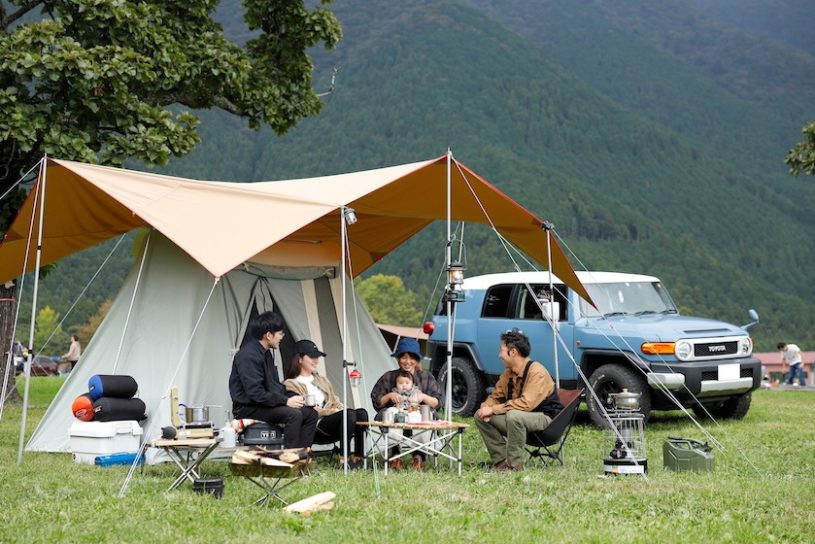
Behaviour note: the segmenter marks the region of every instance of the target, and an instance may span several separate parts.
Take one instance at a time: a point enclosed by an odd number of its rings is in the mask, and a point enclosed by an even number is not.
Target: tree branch
[[[9,25],[26,14],[38,5],[42,3],[42,0],[29,0],[22,4],[17,11],[7,16],[4,16],[2,20],[2,30],[5,31]]]
[[[218,96],[213,98],[213,103],[218,107],[232,114],[242,116],[246,115],[245,111],[224,97]]]

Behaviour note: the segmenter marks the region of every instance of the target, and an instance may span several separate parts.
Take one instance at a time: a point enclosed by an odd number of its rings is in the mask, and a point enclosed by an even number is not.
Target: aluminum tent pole
[[[445,407],[446,421],[452,422],[452,378],[453,333],[454,319],[453,320],[454,304],[447,295],[446,300],[447,326],[447,367],[446,378]],[[452,165],[452,153],[448,147],[447,154],[447,226],[446,263],[447,268],[451,267],[452,259],[452,244],[451,233],[452,211],[452,183],[451,179]],[[448,291],[451,289],[448,277]]]
[[[556,324],[558,319],[554,314],[554,297],[552,263],[552,231],[554,227],[550,222],[544,222],[543,227],[546,232],[548,268],[549,272],[549,298],[550,324],[552,328],[553,346],[553,356],[555,372],[555,383],[557,388],[560,389],[558,352],[558,345],[557,338],[558,332],[556,328]]]
[[[343,471],[346,476],[348,472],[348,431],[347,411],[348,407],[347,400],[348,377],[347,356],[348,325],[347,320],[346,295],[346,255],[347,247],[346,240],[347,230],[346,215],[348,207],[342,206],[340,210],[341,244],[341,260],[340,273],[341,285],[342,327],[342,360],[343,406],[342,429]]]
[[[40,204],[36,258],[36,262],[34,274],[34,279],[33,296],[29,340],[29,354],[25,366],[24,383],[25,381],[20,433],[18,447],[17,463],[21,465],[22,459],[24,442],[26,429],[27,411],[29,395],[31,366],[34,353],[34,338],[39,280],[39,273],[41,262],[42,244],[44,217],[44,211],[46,180],[47,156],[44,156],[40,171],[40,178],[39,182],[40,188]]]

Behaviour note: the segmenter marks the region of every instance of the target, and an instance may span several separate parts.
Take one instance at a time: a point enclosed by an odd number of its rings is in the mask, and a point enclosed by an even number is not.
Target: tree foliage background
[[[366,279],[356,282],[356,291],[358,295],[365,303],[375,322],[385,324],[392,324],[416,327],[420,325],[422,313],[418,306],[416,295],[405,287],[401,277],[394,275],[375,274]]]
[[[218,0],[150,1],[105,0],[14,0],[0,2],[0,194],[7,195],[0,209],[0,235],[7,227],[27,188],[13,184],[45,154],[63,159],[118,166],[131,159],[141,163],[163,165],[172,157],[187,154],[199,143],[198,116],[190,111],[216,108],[243,118],[251,129],[269,125],[278,135],[286,132],[304,117],[319,113],[322,104],[311,86],[313,66],[306,50],[314,46],[334,47],[342,37],[339,23],[327,7],[328,0],[316,4],[295,0],[280,1],[242,0],[244,22],[251,35],[240,45],[230,41],[214,18]],[[0,287],[0,352],[7,352],[14,312],[15,286]]]

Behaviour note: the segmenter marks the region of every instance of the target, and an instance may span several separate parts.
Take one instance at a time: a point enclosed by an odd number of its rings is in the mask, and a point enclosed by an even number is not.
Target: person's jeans
[[[787,384],[793,384],[794,378],[798,377],[800,386],[807,386],[802,363],[797,363],[790,366],[789,374],[788,375]]]

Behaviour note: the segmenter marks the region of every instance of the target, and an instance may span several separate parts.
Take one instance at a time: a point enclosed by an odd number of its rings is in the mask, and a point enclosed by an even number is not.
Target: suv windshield
[[[616,315],[636,315],[677,313],[676,307],[667,291],[660,282],[623,282],[615,283],[585,284],[586,289],[598,307],[601,313],[607,316]],[[599,317],[598,312],[581,298],[580,303],[580,309],[582,317]]]

